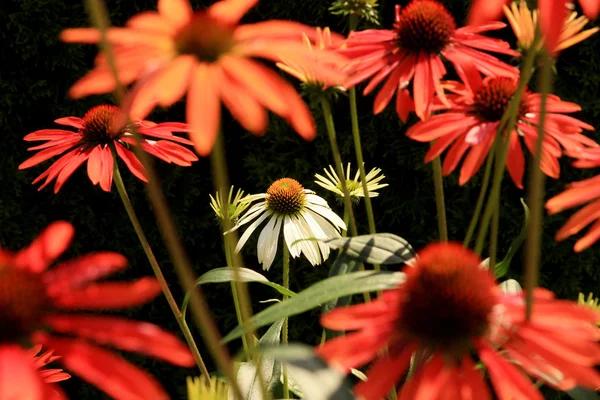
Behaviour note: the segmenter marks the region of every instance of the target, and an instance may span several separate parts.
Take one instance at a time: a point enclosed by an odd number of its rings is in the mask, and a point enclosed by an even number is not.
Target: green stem
[[[349,231],[352,236],[357,236],[357,229],[349,193],[346,183],[341,157],[337,143],[335,129],[330,104],[326,97],[322,95],[321,100],[322,109],[327,131],[334,160],[335,167],[342,189],[344,196],[345,212],[347,212],[349,217]]]
[[[201,373],[206,379],[210,383],[210,375],[208,371],[192,335],[187,325],[183,319],[182,314],[171,292],[167,282],[155,257],[130,200],[123,181],[115,157],[113,179],[118,192],[145,254],[148,260],[170,308],[186,340]]]
[[[483,204],[489,183],[491,174],[491,169],[494,158],[496,152],[494,147],[498,147],[496,141],[487,159],[481,188],[478,197],[474,213],[469,224],[468,228],[467,233],[463,242],[463,247],[468,247],[471,239],[476,227],[483,205]]]
[[[287,289],[289,289],[289,267],[290,259],[289,250],[285,242],[282,243],[283,251],[283,286]],[[284,366],[283,373],[283,396],[285,399],[289,399],[289,385],[287,372]],[[282,344],[287,346],[288,340],[288,319],[287,316],[284,320],[282,330]],[[288,299],[288,296],[283,296],[284,301]]]
[[[433,173],[435,194],[437,213],[439,236],[439,240],[443,242],[448,241],[448,237],[445,206],[444,197],[443,181],[442,168],[440,157],[438,155],[432,162]]]
[[[239,325],[243,325],[243,321],[241,309],[237,289],[234,282],[230,282],[232,294],[234,302],[236,315],[237,320]],[[247,361],[251,359],[250,354],[248,343],[246,335],[241,336],[244,352],[245,360]],[[224,246],[224,250],[226,258],[227,265],[229,268],[233,268],[232,258],[228,247]],[[226,203],[228,199],[223,199]]]
[[[138,145],[132,146],[136,155],[146,170],[148,179],[147,192],[160,229],[182,287],[185,291],[190,293],[190,305],[195,322],[217,366],[225,375],[236,398],[242,400],[243,396],[236,378],[232,361],[226,349],[222,343],[220,335],[200,287],[196,287],[195,283],[196,279],[190,262],[186,255],[178,234],[177,229],[160,186],[159,180],[149,155],[144,152],[140,145],[140,138],[137,130],[132,129],[132,134]],[[108,13],[102,0],[86,0],[85,4],[93,25],[101,32],[100,48],[106,56],[109,67],[116,83],[115,98],[118,105],[122,103],[125,89],[119,80],[114,54],[106,35],[109,25]]]
[[[541,239],[543,227],[544,187],[545,176],[540,168],[543,142],[545,134],[545,123],[547,108],[547,97],[551,90],[552,84],[552,67],[550,57],[545,50],[543,56],[543,63],[539,80],[539,84],[541,97],[540,118],[538,129],[538,135],[533,168],[531,170],[529,189],[529,197],[530,217],[527,236],[525,260],[525,275],[524,279],[526,296],[526,319],[529,320],[531,316],[533,304],[533,295],[539,276]]]
[[[498,142],[502,144],[502,148],[499,153],[501,157],[496,159],[496,166],[492,186],[484,212],[477,237],[475,251],[480,255],[496,204],[499,200],[501,184],[511,135],[515,127],[522,96],[533,72],[533,65],[535,58],[535,51],[530,51],[527,55],[521,71],[519,84],[499,124],[497,134],[502,139]],[[539,44],[539,35],[535,34],[534,45]]]

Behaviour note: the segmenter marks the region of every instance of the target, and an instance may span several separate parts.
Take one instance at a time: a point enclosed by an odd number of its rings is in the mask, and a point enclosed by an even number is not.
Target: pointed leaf
[[[524,220],[522,228],[520,234],[514,238],[504,259],[495,265],[494,272],[495,278],[500,278],[504,276],[508,272],[510,265],[512,259],[523,242],[527,234],[527,230],[529,219],[529,210],[525,202],[521,198],[520,200],[522,205],[524,209]]]
[[[323,360],[316,356],[313,348],[309,346],[298,344],[287,345],[289,346],[270,347],[263,349],[263,354],[273,358],[285,364],[288,375],[298,386],[303,395],[302,398],[313,400],[355,400],[350,384],[340,372],[329,367]]]
[[[415,257],[416,253],[412,247],[407,241],[400,237],[389,233],[380,233],[372,235],[364,235],[347,238],[337,238],[325,241],[332,249],[341,249],[349,256],[366,263],[375,264],[397,264],[406,262]]]
[[[575,387],[574,389],[566,391],[565,392],[568,396],[575,400],[600,400],[600,395],[596,392],[592,390],[580,387]]]
[[[328,278],[313,285],[294,296],[270,307],[254,315],[251,319],[250,323],[255,329],[271,324],[280,319],[302,313],[337,298],[359,293],[393,289],[404,282],[405,276],[403,272],[371,271],[360,271],[344,275]],[[223,339],[224,344],[241,336],[244,331],[243,326],[238,326]]]

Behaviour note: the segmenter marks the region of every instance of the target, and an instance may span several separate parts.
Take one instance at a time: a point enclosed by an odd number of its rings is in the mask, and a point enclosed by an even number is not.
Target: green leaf
[[[577,387],[573,389],[564,392],[568,395],[568,396],[575,400],[596,400],[600,399],[600,395],[596,392],[592,390],[587,389],[585,388]]]
[[[263,275],[253,270],[245,268],[239,268],[238,270],[239,282],[258,282],[273,288],[282,294],[291,297],[295,296],[296,293],[278,284],[271,282]],[[221,283],[235,281],[235,271],[230,267],[224,267],[222,268],[216,268],[209,271],[204,274],[197,279],[195,284],[200,285],[208,283]],[[181,309],[184,319],[185,319],[187,308],[190,298],[190,293],[187,293],[183,300]]]
[[[520,234],[515,238],[513,240],[506,255],[503,260],[496,264],[494,270],[494,274],[496,278],[500,278],[504,276],[508,272],[512,259],[523,242],[526,236],[529,219],[529,210],[526,204],[522,198],[520,200],[522,205],[524,209],[524,220],[522,228]]]
[[[236,378],[245,400],[263,400],[260,378],[256,362],[245,362],[239,364]],[[281,371],[281,364],[271,357],[260,354],[260,374],[269,391],[273,388],[278,381]],[[283,324],[283,320],[279,320],[268,329],[258,342],[259,346],[273,346],[279,344],[280,340],[280,336]],[[230,390],[229,397],[230,400],[234,400],[235,397]]]
[[[369,271],[360,271],[344,275],[328,278],[313,285],[294,296],[270,307],[254,315],[250,322],[251,326],[257,328],[271,324],[280,319],[288,317],[302,313],[337,298],[359,293],[392,289],[404,282],[405,276],[403,272]],[[223,339],[224,344],[241,336],[244,332],[244,326],[238,326]]]
[[[415,257],[416,253],[407,241],[400,237],[389,233],[379,233],[372,235],[364,235],[347,238],[337,238],[325,241],[332,249],[341,249],[349,256],[360,261],[372,264],[397,264],[406,262]]]
[[[318,400],[355,400],[352,390],[344,375],[328,366],[323,360],[316,356],[313,348],[309,346],[298,344],[293,344],[288,346],[268,347],[263,349],[263,354],[273,358],[285,364],[290,381],[294,381],[295,391],[300,394],[303,399]]]

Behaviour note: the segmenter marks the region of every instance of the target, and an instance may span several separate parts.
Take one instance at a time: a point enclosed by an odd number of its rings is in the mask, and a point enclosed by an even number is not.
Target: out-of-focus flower
[[[284,56],[281,57],[281,62],[276,63],[277,67],[301,81],[304,89],[310,97],[320,96],[324,94],[336,95],[339,91],[345,91],[342,85],[345,79],[345,75],[341,74],[332,76],[332,74],[323,72],[335,67],[335,65],[331,65],[323,67],[319,61],[319,54],[314,54],[314,59],[307,63],[299,63],[299,61],[289,59]],[[304,33],[303,36],[303,41],[307,48],[312,52],[314,47],[319,50],[331,49],[334,44],[331,35],[330,29],[327,27],[323,29],[317,27],[317,37],[315,47]]]
[[[56,179],[54,190],[56,194],[71,175],[87,160],[87,174],[94,185],[99,184],[102,189],[107,192],[111,190],[116,155],[121,158],[130,171],[142,181],[147,182],[146,171],[141,163],[129,148],[137,145],[137,141],[133,136],[133,129],[139,133],[142,149],[164,161],[182,166],[189,166],[198,159],[194,153],[181,144],[192,145],[189,140],[176,136],[172,132],[185,132],[189,130],[186,124],[169,122],[157,124],[147,120],[137,120],[130,125],[118,123],[122,118],[122,114],[118,107],[111,105],[100,105],[89,110],[83,118],[73,117],[66,117],[55,120],[57,124],[75,127],[77,131],[58,129],[42,129],[24,136],[24,141],[46,141],[46,143],[28,149],[28,151],[40,151],[21,164],[18,169],[30,168],[60,154],[67,152],[50,166],[46,171],[34,180],[33,185],[46,178],[39,191]]]
[[[407,132],[407,136],[415,140],[426,142],[435,141],[425,157],[425,163],[433,160],[450,147],[443,163],[443,174],[451,174],[464,156],[458,184],[463,185],[479,170],[494,142],[500,121],[518,87],[518,79],[503,77],[482,79],[478,71],[465,71],[465,83],[448,82],[443,86],[455,94],[446,96],[452,104],[451,109],[412,126]],[[558,178],[560,173],[559,159],[564,153],[579,152],[588,147],[599,147],[594,141],[581,133],[583,129],[594,130],[593,126],[564,114],[580,111],[581,107],[574,103],[563,101],[555,95],[549,95],[547,99],[547,112],[545,118],[545,133],[540,166],[544,173],[553,178]],[[526,91],[521,98],[515,128],[510,134],[510,140],[506,162],[507,169],[514,183],[521,189],[525,165],[525,159],[519,137],[523,139],[525,145],[531,153],[535,153],[541,104],[541,95]]]
[[[406,121],[409,112],[414,110],[418,117],[423,120],[430,116],[436,93],[443,102],[447,103],[440,80],[447,73],[441,58],[451,62],[456,70],[461,71],[467,63],[475,65],[478,70],[487,75],[496,76],[517,76],[517,69],[480,50],[490,51],[515,56],[520,54],[510,49],[509,43],[496,39],[488,38],[478,33],[502,28],[506,24],[498,22],[478,27],[465,27],[457,29],[454,19],[443,5],[434,0],[414,0],[402,10],[396,5],[396,21],[393,30],[372,29],[351,33],[346,42],[346,46],[338,51],[352,59],[347,68],[350,75],[344,86],[349,88],[371,77],[373,77],[363,91],[365,95],[373,91],[380,82],[385,82],[374,100],[374,113],[377,114],[384,110],[396,92],[396,110],[402,121]],[[411,82],[414,102],[408,89]]]
[[[504,12],[508,20],[517,39],[518,47],[524,50],[529,50],[533,44],[536,27],[538,23],[538,10],[530,11],[525,0],[519,0],[518,5],[516,1],[512,2],[510,8],[503,4]],[[572,12],[565,20],[556,46],[548,50],[556,57],[561,51],[578,43],[588,38],[600,29],[597,27],[583,31],[581,31],[590,20],[584,16],[577,17],[577,12]],[[535,51],[539,51],[543,47],[543,43],[540,43]]]
[[[415,266],[405,268],[406,282],[369,303],[335,309],[321,318],[322,324],[329,329],[355,331],[324,343],[316,352],[332,364],[346,370],[374,361],[367,374],[368,380],[357,385],[354,390],[359,397],[368,400],[380,400],[404,377],[415,353],[420,354],[414,373],[400,389],[399,399],[491,399],[492,395],[474,361],[473,354],[484,364],[498,399],[543,399],[536,387],[513,362],[517,362],[524,371],[556,388],[566,391],[578,385],[594,389],[600,385],[600,376],[593,367],[600,362],[600,346],[597,342],[600,331],[594,324],[599,313],[571,302],[555,300],[550,292],[540,289],[536,291],[532,318],[526,322],[524,316],[525,304],[523,295],[508,295],[501,292],[488,271],[479,267],[482,259],[457,243],[434,243],[421,250]]]
[[[155,325],[107,315],[74,313],[70,311],[120,309],[147,303],[161,292],[159,285],[155,278],[142,278],[133,282],[95,282],[100,279],[124,268],[128,262],[122,255],[110,252],[103,252],[86,255],[59,263],[54,269],[47,269],[68,247],[74,234],[73,227],[67,222],[57,222],[46,228],[30,246],[15,253],[0,250],[0,364],[0,394],[5,394],[7,382],[12,381],[12,396],[0,398],[42,400],[39,366],[49,360],[56,360],[67,369],[117,399],[165,399],[169,397],[152,376],[99,345],[105,345],[128,351],[134,351],[164,360],[176,365],[189,367],[194,365],[194,360],[187,347],[174,336]],[[37,364],[32,361],[32,355],[18,346],[25,341],[51,349],[54,353],[42,355]],[[45,377],[51,379],[65,377],[56,371]],[[5,360],[10,360],[8,369],[4,364]],[[16,388],[13,382],[20,382]]]
[[[568,184],[565,191],[550,199],[546,203],[546,208],[549,214],[554,214],[586,203],[590,203],[575,213],[559,230],[556,234],[555,239],[559,241],[578,233],[587,226],[592,224],[585,235],[575,243],[574,250],[580,252],[588,248],[600,238],[600,175],[580,181]],[[582,168],[600,167],[600,148],[595,149],[588,149],[572,154],[577,159],[572,165]]]
[[[244,190],[238,189],[233,197],[234,189],[233,185],[229,189],[229,194],[226,201],[228,205],[227,209],[229,220],[234,224],[236,223],[239,217],[250,205],[252,201],[252,197],[249,195],[244,195]],[[219,191],[217,191],[214,198],[210,193],[209,196],[211,201],[210,205],[219,220],[224,220],[224,207],[225,199],[220,195]]]
[[[556,49],[563,37],[564,29],[557,29],[557,27],[562,26],[567,16],[568,5],[572,4],[572,0],[551,0],[549,1],[539,2],[539,25],[546,45],[549,50]],[[474,0],[471,5],[468,20],[468,25],[475,26],[492,22],[500,18],[502,12],[503,6],[512,0]],[[595,19],[600,11],[600,0],[580,0],[579,2],[585,15],[591,19]]]
[[[315,183],[324,188],[338,195],[341,200],[343,200],[344,196],[341,183],[333,167],[330,164],[329,169],[325,168],[324,170],[325,176],[319,174],[315,174],[316,179]],[[362,183],[359,179],[360,175],[358,169],[353,179],[349,178],[351,177],[350,170],[351,164],[348,162],[345,174],[345,180],[348,191],[351,198],[355,203],[359,201],[361,197],[364,197],[364,192]],[[379,193],[375,191],[389,185],[386,183],[380,183],[385,177],[385,175],[381,174],[381,169],[377,168],[374,168],[365,176],[367,184],[368,192],[370,198],[379,196]]]
[[[226,383],[212,377],[208,383],[204,376],[199,377],[187,377],[187,384],[188,400],[228,400],[228,387]]]
[[[219,131],[222,102],[243,127],[254,134],[264,134],[268,125],[267,109],[287,120],[302,137],[308,140],[315,137],[315,126],[309,110],[293,87],[275,73],[252,59],[257,57],[279,62],[282,56],[295,63],[309,65],[315,58],[314,51],[306,48],[300,40],[303,34],[314,40],[316,33],[314,28],[294,22],[274,20],[239,26],[239,21],[259,0],[221,0],[204,10],[193,12],[189,0],[158,0],[158,12],[144,12],[131,17],[124,28],[110,28],[107,33],[107,40],[114,45],[119,78],[125,85],[139,79],[127,101],[128,106],[124,107],[133,118],[143,119],[157,104],[168,108],[187,93],[187,121],[191,126],[190,136],[198,153],[204,156],[210,153]],[[69,95],[76,98],[114,90],[115,82],[104,54],[99,54],[94,69],[76,83],[69,91]],[[62,41],[74,43],[98,43],[101,38],[100,32],[92,27],[63,30],[61,37]],[[344,58],[333,52],[319,51],[318,58],[322,61],[331,61],[335,64],[345,62]],[[338,77],[340,68],[326,71],[323,63],[319,63],[320,73],[325,76]]]
[[[330,251],[328,246],[320,241],[341,236],[339,230],[345,230],[346,226],[341,218],[332,211],[325,200],[318,196],[312,191],[304,188],[299,182],[290,178],[282,178],[271,184],[266,193],[251,196],[253,200],[264,200],[252,206],[238,221],[231,231],[253,221],[240,238],[236,248],[236,252],[240,251],[251,235],[263,221],[268,220],[267,224],[262,230],[258,239],[257,251],[258,259],[265,270],[269,270],[277,251],[279,235],[282,228],[285,243],[292,257],[298,257],[303,253],[312,265],[317,265],[328,258]]]
[[[587,299],[586,298],[583,293],[579,293],[578,298],[578,304],[579,304],[583,306],[589,307],[599,312],[600,312],[600,310],[599,299],[594,297],[593,293],[589,293]]]
[[[372,24],[379,25],[379,15],[377,9],[378,5],[376,0],[335,0],[328,10],[334,15],[354,16],[364,19]]]

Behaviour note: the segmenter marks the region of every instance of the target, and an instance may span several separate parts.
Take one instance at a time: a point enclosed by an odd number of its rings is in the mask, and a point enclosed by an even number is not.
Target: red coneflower
[[[453,17],[441,4],[433,0],[414,0],[403,10],[396,4],[396,21],[393,30],[372,29],[351,33],[346,43],[346,47],[338,51],[352,59],[348,67],[351,75],[344,86],[349,88],[373,76],[363,93],[367,94],[374,90],[377,85],[387,79],[374,100],[374,114],[380,113],[385,108],[396,92],[396,110],[402,121],[406,121],[408,113],[414,110],[419,118],[426,119],[430,115],[435,93],[445,102],[443,91],[440,80],[447,73],[441,57],[451,62],[455,68],[460,71],[466,63],[473,63],[480,72],[492,76],[514,76],[518,74],[517,69],[479,50],[485,50],[515,56],[520,54],[510,49],[509,43],[500,40],[484,37],[478,33],[503,28],[505,24],[498,22],[482,26],[457,28]],[[413,101],[407,88],[412,80]]]
[[[592,367],[600,361],[600,347],[596,342],[600,331],[594,324],[598,317],[596,312],[573,303],[554,300],[548,292],[538,291],[531,321],[524,322],[524,303],[522,295],[504,295],[496,285],[492,274],[478,266],[482,260],[475,254],[456,243],[435,243],[421,250],[414,266],[405,268],[406,280],[404,284],[369,303],[336,309],[322,317],[321,323],[329,329],[356,331],[326,342],[317,352],[332,364],[347,370],[374,361],[367,374],[368,380],[357,385],[354,390],[358,396],[367,400],[380,400],[406,375],[413,356],[416,364],[414,373],[399,390],[399,399],[433,400],[438,399],[492,399],[482,374],[475,367],[474,353],[483,362],[499,399],[543,399],[537,389],[512,361],[516,361],[525,371],[559,389],[567,390],[577,385],[594,388],[600,384],[600,376]],[[507,350],[509,358],[501,353],[503,349]],[[387,355],[380,356],[385,348]]]
[[[478,72],[465,69],[463,76],[465,84],[457,82],[445,82],[444,87],[455,94],[447,95],[447,99],[452,103],[451,109],[412,126],[407,132],[407,136],[415,140],[424,142],[435,141],[425,158],[425,163],[433,160],[450,147],[443,163],[443,174],[448,175],[456,168],[462,158],[466,154],[460,173],[459,184],[463,185],[478,171],[490,150],[496,137],[499,123],[518,86],[518,78],[499,77],[482,79]],[[542,151],[541,168],[546,175],[557,179],[561,171],[558,161],[564,152],[578,152],[585,148],[599,146],[593,140],[581,134],[583,129],[594,130],[593,126],[561,113],[570,113],[580,111],[580,105],[560,100],[557,96],[549,95],[547,101],[544,141]],[[541,95],[526,91],[522,96],[515,127],[511,133],[506,163],[509,174],[516,185],[521,189],[525,165],[525,159],[519,137],[523,138],[524,143],[531,153],[535,153],[541,102]]]
[[[544,38],[544,43],[550,51],[555,49],[563,33],[564,32],[556,27],[561,27],[567,17],[568,5],[574,3],[570,0],[546,0],[538,2],[539,14],[539,26]],[[500,18],[503,10],[503,6],[512,0],[473,0],[470,10],[468,20],[468,25],[480,25]],[[595,19],[600,12],[600,0],[580,0],[579,2],[585,15],[591,19]]]
[[[128,320],[123,318],[95,314],[67,313],[68,310],[89,310],[120,309],[146,303],[160,293],[159,283],[153,278],[142,278],[134,282],[94,282],[124,268],[128,262],[122,255],[110,252],[94,253],[60,263],[52,270],[47,269],[68,247],[75,231],[68,222],[57,222],[46,228],[30,246],[16,253],[0,250],[0,361],[0,394],[10,393],[19,395],[0,398],[37,400],[46,399],[42,394],[42,376],[36,369],[40,366],[32,363],[32,356],[18,346],[25,342],[53,349],[62,365],[116,399],[164,399],[169,398],[154,377],[98,345],[107,345],[126,351],[133,351],[159,358],[180,366],[194,366],[194,360],[187,347],[174,336],[153,324]],[[57,359],[50,355],[40,360],[47,361]],[[4,368],[4,360],[10,360],[10,368]],[[60,374],[51,374],[45,378],[58,378]]]
[[[137,118],[144,118],[157,103],[162,106],[170,106],[188,92],[187,119],[192,126],[191,137],[199,154],[206,155],[210,153],[219,129],[222,102],[245,129],[255,134],[264,134],[268,121],[266,108],[286,119],[303,138],[312,139],[315,135],[314,122],[308,109],[293,87],[275,73],[251,58],[258,57],[278,62],[282,57],[300,64],[314,63],[314,53],[300,41],[303,33],[314,40],[316,29],[297,23],[277,20],[238,26],[241,17],[259,0],[222,0],[203,11],[193,12],[188,0],[158,0],[158,12],[145,12],[132,17],[123,28],[111,28],[108,32],[108,40],[115,45],[116,61],[121,82],[128,84],[139,78],[143,78],[134,90],[130,113]],[[116,87],[104,55],[99,55],[95,68],[72,87],[68,94],[76,98],[91,94],[110,92]],[[61,37],[65,42],[96,43],[100,42],[100,32],[95,29],[80,28],[63,30]],[[342,57],[332,52],[318,51],[320,60],[344,61]],[[339,72],[318,63],[322,75],[339,77]]]
[[[582,181],[570,183],[565,191],[547,201],[546,208],[551,215],[573,207],[587,203],[587,205],[573,215],[561,229],[556,234],[555,239],[558,241],[563,240],[572,235],[576,234],[589,225],[592,224],[585,235],[575,243],[574,250],[580,252],[588,248],[600,238],[600,175]],[[582,168],[590,168],[600,166],[600,149],[588,149],[575,155],[578,159],[572,165]]]
[[[33,181],[34,184],[46,178],[39,191],[56,179],[54,192],[57,193],[69,177],[87,160],[87,172],[92,184],[99,184],[104,191],[111,191],[115,156],[119,156],[134,175],[142,181],[147,182],[146,172],[142,164],[128,147],[137,145],[137,141],[132,135],[133,127],[140,134],[141,146],[143,150],[167,162],[183,166],[190,166],[192,161],[198,160],[194,153],[180,144],[193,145],[189,140],[176,136],[172,132],[189,132],[187,124],[170,122],[157,124],[151,121],[139,120],[133,122],[133,126],[119,123],[123,120],[123,115],[117,106],[110,105],[100,105],[89,110],[83,118],[73,117],[58,118],[55,123],[77,128],[77,132],[59,129],[42,129],[24,136],[24,141],[48,141],[42,145],[31,147],[29,151],[42,150],[20,165],[19,169],[29,168],[60,154],[69,151],[56,161],[42,174]]]

